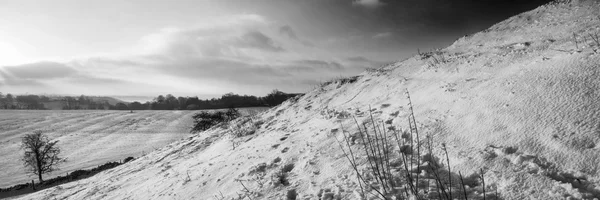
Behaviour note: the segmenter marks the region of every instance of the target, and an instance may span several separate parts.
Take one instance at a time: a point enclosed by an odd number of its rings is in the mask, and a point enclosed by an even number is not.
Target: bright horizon
[[[235,0],[177,1],[92,1],[62,0],[56,1],[26,0],[22,1],[0,1],[0,92],[20,94],[54,94],[104,96],[156,96],[160,94],[172,94],[176,96],[219,96],[229,92],[259,96],[264,95],[275,89],[292,93],[308,91],[318,84],[336,77],[357,75],[367,68],[375,68],[416,54],[417,49],[424,51],[447,46],[458,38],[484,29],[512,15],[534,8],[544,1],[527,1],[523,4],[489,1],[458,0],[445,4],[434,0],[411,1],[345,0],[318,1],[314,0],[254,1]]]

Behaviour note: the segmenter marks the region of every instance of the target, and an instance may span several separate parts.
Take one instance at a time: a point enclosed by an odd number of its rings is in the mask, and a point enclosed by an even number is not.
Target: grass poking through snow
[[[453,176],[446,144],[442,144],[442,150],[445,155],[446,167],[442,167],[445,163],[433,155],[433,141],[432,136],[428,135],[422,140],[415,117],[409,92],[407,93],[409,113],[408,118],[409,126],[407,130],[401,131],[394,126],[385,127],[385,122],[376,120],[370,110],[367,121],[361,124],[355,117],[354,122],[357,129],[357,134],[351,134],[341,125],[342,140],[336,139],[343,153],[355,172],[360,190],[361,199],[370,199],[374,198],[387,200],[388,199],[468,199],[469,195],[461,172]],[[460,177],[460,187],[454,187],[457,182],[452,179]],[[482,170],[479,177],[482,183],[485,183]],[[422,147],[427,147],[427,153],[420,152]],[[485,200],[485,185],[482,185],[483,196]],[[435,184],[433,188],[429,187],[432,180]],[[366,155],[366,158],[361,158],[360,155]],[[475,193],[470,196],[480,196]]]

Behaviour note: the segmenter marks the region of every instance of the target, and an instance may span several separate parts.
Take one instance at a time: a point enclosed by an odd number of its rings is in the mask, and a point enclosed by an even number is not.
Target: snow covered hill
[[[335,138],[341,139],[342,129],[349,134],[357,132],[353,116],[360,122],[369,120],[369,112],[378,121],[385,121],[402,130],[407,130],[409,111],[405,91],[409,90],[422,141],[426,135],[433,137],[435,155],[442,155],[441,145],[447,146],[452,172],[461,172],[469,183],[467,187],[469,199],[482,199],[483,184],[475,179],[483,168],[488,198],[498,193],[501,199],[587,199],[600,198],[600,74],[600,43],[591,38],[596,34],[600,35],[600,2],[580,0],[555,2],[505,20],[484,31],[461,38],[447,48],[424,53],[379,69],[368,70],[357,77],[337,80],[325,83],[298,99],[290,101],[250,119],[241,119],[228,126],[218,127],[164,147],[134,161],[99,174],[91,178],[66,184],[21,197],[25,199],[284,199],[291,199],[296,193],[298,199],[357,199],[361,194],[356,176]]]

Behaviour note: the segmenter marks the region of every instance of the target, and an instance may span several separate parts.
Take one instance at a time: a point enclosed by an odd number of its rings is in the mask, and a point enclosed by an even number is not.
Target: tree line
[[[290,98],[300,95],[302,95],[297,93],[287,93],[277,90],[273,90],[272,92],[263,97],[259,97],[250,95],[241,95],[230,93],[223,95],[219,98],[205,99],[200,99],[197,97],[176,97],[170,94],[158,96],[151,101],[143,103],[136,101],[128,104],[122,103],[118,103],[110,109],[123,110],[193,110],[214,109],[249,107],[269,107],[278,105]]]
[[[301,94],[295,93],[285,93],[278,90],[274,90],[265,96],[240,95],[232,93],[227,93],[219,98],[205,99],[200,99],[197,97],[176,97],[170,94],[158,96],[152,100],[144,103],[136,101],[130,103],[122,102],[111,104],[108,101],[82,95],[78,97],[71,97],[67,96],[61,97],[50,97],[43,95],[15,95],[8,93],[6,95],[0,92],[0,109],[31,109],[36,110],[51,109],[74,110],[86,109],[87,110],[188,110],[217,109],[235,107],[269,107],[278,105],[288,99]]]
[[[0,91],[0,109],[29,109],[33,110],[54,109],[70,110],[89,109],[95,110],[98,109],[102,110],[106,109],[110,109],[112,105],[105,101],[99,100],[95,100],[90,97],[82,95],[78,97],[71,97],[67,96],[63,97],[50,97],[43,95],[34,95],[30,94],[24,95],[15,95],[8,93],[5,95]]]
[[[49,98],[45,96],[29,95],[15,95],[17,96],[10,94],[4,95],[0,92],[0,107],[4,109],[44,109],[44,104],[41,102],[45,101],[49,101]]]

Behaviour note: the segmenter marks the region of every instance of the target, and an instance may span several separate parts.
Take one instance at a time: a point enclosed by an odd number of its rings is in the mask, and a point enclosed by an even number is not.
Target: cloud
[[[123,67],[124,66],[140,66],[144,64],[130,59],[119,58],[101,57],[93,57],[88,59],[87,60],[87,61],[103,65],[104,66],[108,65],[115,66]],[[76,63],[80,65],[82,64],[80,63]]]
[[[46,62],[29,64],[17,67],[0,68],[0,78],[11,76],[10,80],[0,80],[1,85],[11,85],[10,89],[30,92],[43,91],[40,86],[50,86],[61,93],[110,94],[149,94],[186,92],[186,94],[201,93],[217,94],[226,92],[249,93],[254,94],[267,92],[275,88],[292,92],[302,92],[319,82],[337,76],[347,76],[361,72],[366,65],[338,58],[317,48],[304,48],[311,43],[299,38],[290,25],[274,27],[272,23],[259,15],[243,15],[218,19],[209,24],[186,28],[169,27],[158,30],[141,38],[138,45],[134,46],[129,54],[93,56],[77,59],[64,63],[54,63]]]
[[[9,88],[18,91],[34,92],[41,91],[46,91],[50,86],[49,82],[58,79],[63,79],[76,73],[76,71],[70,67],[61,63],[51,62],[38,62],[34,63],[12,66],[8,66],[0,67],[0,88],[4,90]],[[32,88],[36,89],[29,91]]]
[[[287,25],[284,25],[279,27],[279,34],[284,36],[292,40],[296,41],[305,46],[310,47],[314,47],[314,45],[310,42],[299,38],[294,30],[291,26]]]
[[[380,0],[354,0],[352,4],[355,5],[363,6],[368,7],[375,8],[373,7],[378,7],[384,5]]]
[[[221,58],[239,60],[246,60],[259,59],[273,53],[280,53],[286,51],[281,42],[270,36],[271,23],[266,20],[262,17],[255,15],[232,16],[221,20],[217,20],[212,24],[186,28],[165,28],[155,33],[150,34],[142,38],[141,43],[137,48],[141,55],[146,56],[145,61],[154,62],[163,62],[166,60],[184,60],[200,58]]]
[[[103,77],[98,77],[87,75],[80,75],[72,77],[71,77],[66,80],[70,82],[80,85],[80,84],[85,85],[101,85],[105,86],[108,85],[119,85],[132,84],[133,82],[128,81],[119,79]]]
[[[32,79],[27,79],[15,78],[15,77],[8,74],[4,71],[0,70],[0,78],[1,76],[0,83],[0,87],[7,86],[14,86],[33,87],[43,87],[46,86],[42,83],[36,80]]]
[[[201,27],[194,27],[186,29],[173,28],[161,30],[157,33],[151,34],[141,41],[153,50],[138,58],[134,63],[145,63],[145,67],[136,67],[123,60],[118,62],[127,63],[130,68],[140,68],[148,73],[163,74],[197,82],[218,81],[227,81],[232,84],[243,85],[259,85],[266,88],[292,84],[301,84],[307,80],[327,76],[333,76],[343,74],[346,69],[342,64],[334,61],[328,61],[307,57],[291,49],[284,48],[282,44],[294,46],[306,46],[311,44],[300,39],[291,26],[287,25],[273,29],[266,20],[250,20],[242,26],[223,26],[215,24],[211,28]],[[94,65],[115,63],[115,61],[100,60]],[[284,37],[270,37],[271,31],[275,29],[274,33]],[[247,19],[238,19],[244,21]]]
[[[390,32],[380,32],[382,33],[378,33],[372,36],[372,38],[377,39],[379,39],[388,38],[392,36],[392,33]]]
[[[77,62],[62,63],[45,61],[12,66],[0,67],[0,87],[4,90],[10,90],[20,92],[46,93],[51,92],[64,93],[68,93],[84,91],[87,93],[91,93],[108,88],[119,91],[119,87],[136,85],[136,83],[128,81],[123,78],[116,77],[114,78],[100,72],[104,70],[109,71],[126,67],[122,64],[134,64],[127,60],[112,60],[105,58],[94,58],[84,64]],[[102,63],[102,69],[96,69],[97,65],[90,65],[95,62]],[[106,68],[109,65],[118,65],[118,67]]]
[[[271,68],[245,62],[219,58],[215,58],[213,59],[204,59],[180,60],[175,62],[163,63],[153,66],[154,68],[162,73],[174,75],[178,77],[183,77],[197,79],[199,78],[204,79],[225,79],[230,80],[243,81],[248,78],[255,79],[259,79],[259,77],[270,76],[288,76],[292,75],[286,72],[277,71]]]
[[[145,65],[128,65],[122,66],[117,63],[135,63],[124,60],[116,60],[119,62],[112,62],[107,58],[95,58],[84,61],[73,61],[66,63],[40,62],[8,67],[0,67],[0,90],[18,94],[27,93],[35,93],[39,94],[43,93],[66,94],[76,95],[80,94],[93,95],[133,94],[142,92],[155,91],[178,91],[170,84],[164,84],[158,76],[147,76],[150,72]],[[44,71],[45,75],[40,73]],[[151,88],[150,90],[144,88]]]
[[[275,63],[252,63],[240,61],[224,59],[195,59],[193,60],[179,61],[171,63],[164,63],[151,67],[159,73],[168,74],[177,77],[198,80],[220,81],[225,80],[231,83],[242,85],[259,85],[265,87],[271,88],[314,79],[324,78],[342,73],[348,69],[343,65],[334,61],[325,61],[312,59],[283,61]]]
[[[278,52],[284,51],[284,49],[276,44],[271,38],[262,33],[258,31],[250,31],[248,32],[247,32],[239,38],[235,44],[239,47],[246,48],[253,48],[267,51]]]
[[[299,61],[294,61],[293,64],[297,64],[303,66],[308,66],[311,68],[323,70],[323,69],[332,70],[342,70],[344,67],[340,64],[336,62],[332,61],[326,62],[328,61],[314,60],[297,60]]]
[[[308,41],[303,40],[302,42],[301,40],[301,44],[308,47],[314,47],[316,46],[312,43]]]
[[[4,72],[2,75],[7,80],[9,76],[15,79],[51,79],[67,77],[77,72],[72,68],[62,63],[50,62],[38,62],[34,63],[26,64],[21,65],[0,67],[0,70]]]
[[[353,62],[370,62],[372,61],[362,56],[355,56],[353,57],[348,57],[347,60]]]
[[[294,30],[288,25],[284,25],[279,28],[279,33],[290,38],[291,39],[297,40],[298,38]]]
[[[362,56],[355,56],[351,57],[345,58],[348,63],[347,65],[357,67],[363,67],[365,68],[378,67],[388,63],[387,62],[379,61],[372,60]]]
[[[261,16],[257,15],[236,15],[223,18],[213,19],[211,23],[193,27],[183,28],[178,28],[174,27],[164,28],[157,32],[144,36],[136,49],[143,54],[152,55],[158,54],[176,58],[189,57],[206,56],[208,57],[230,55],[235,55],[239,53],[239,47],[250,48],[255,48],[270,51],[281,51],[282,49],[271,38],[259,31],[259,30],[269,26],[269,22]]]

